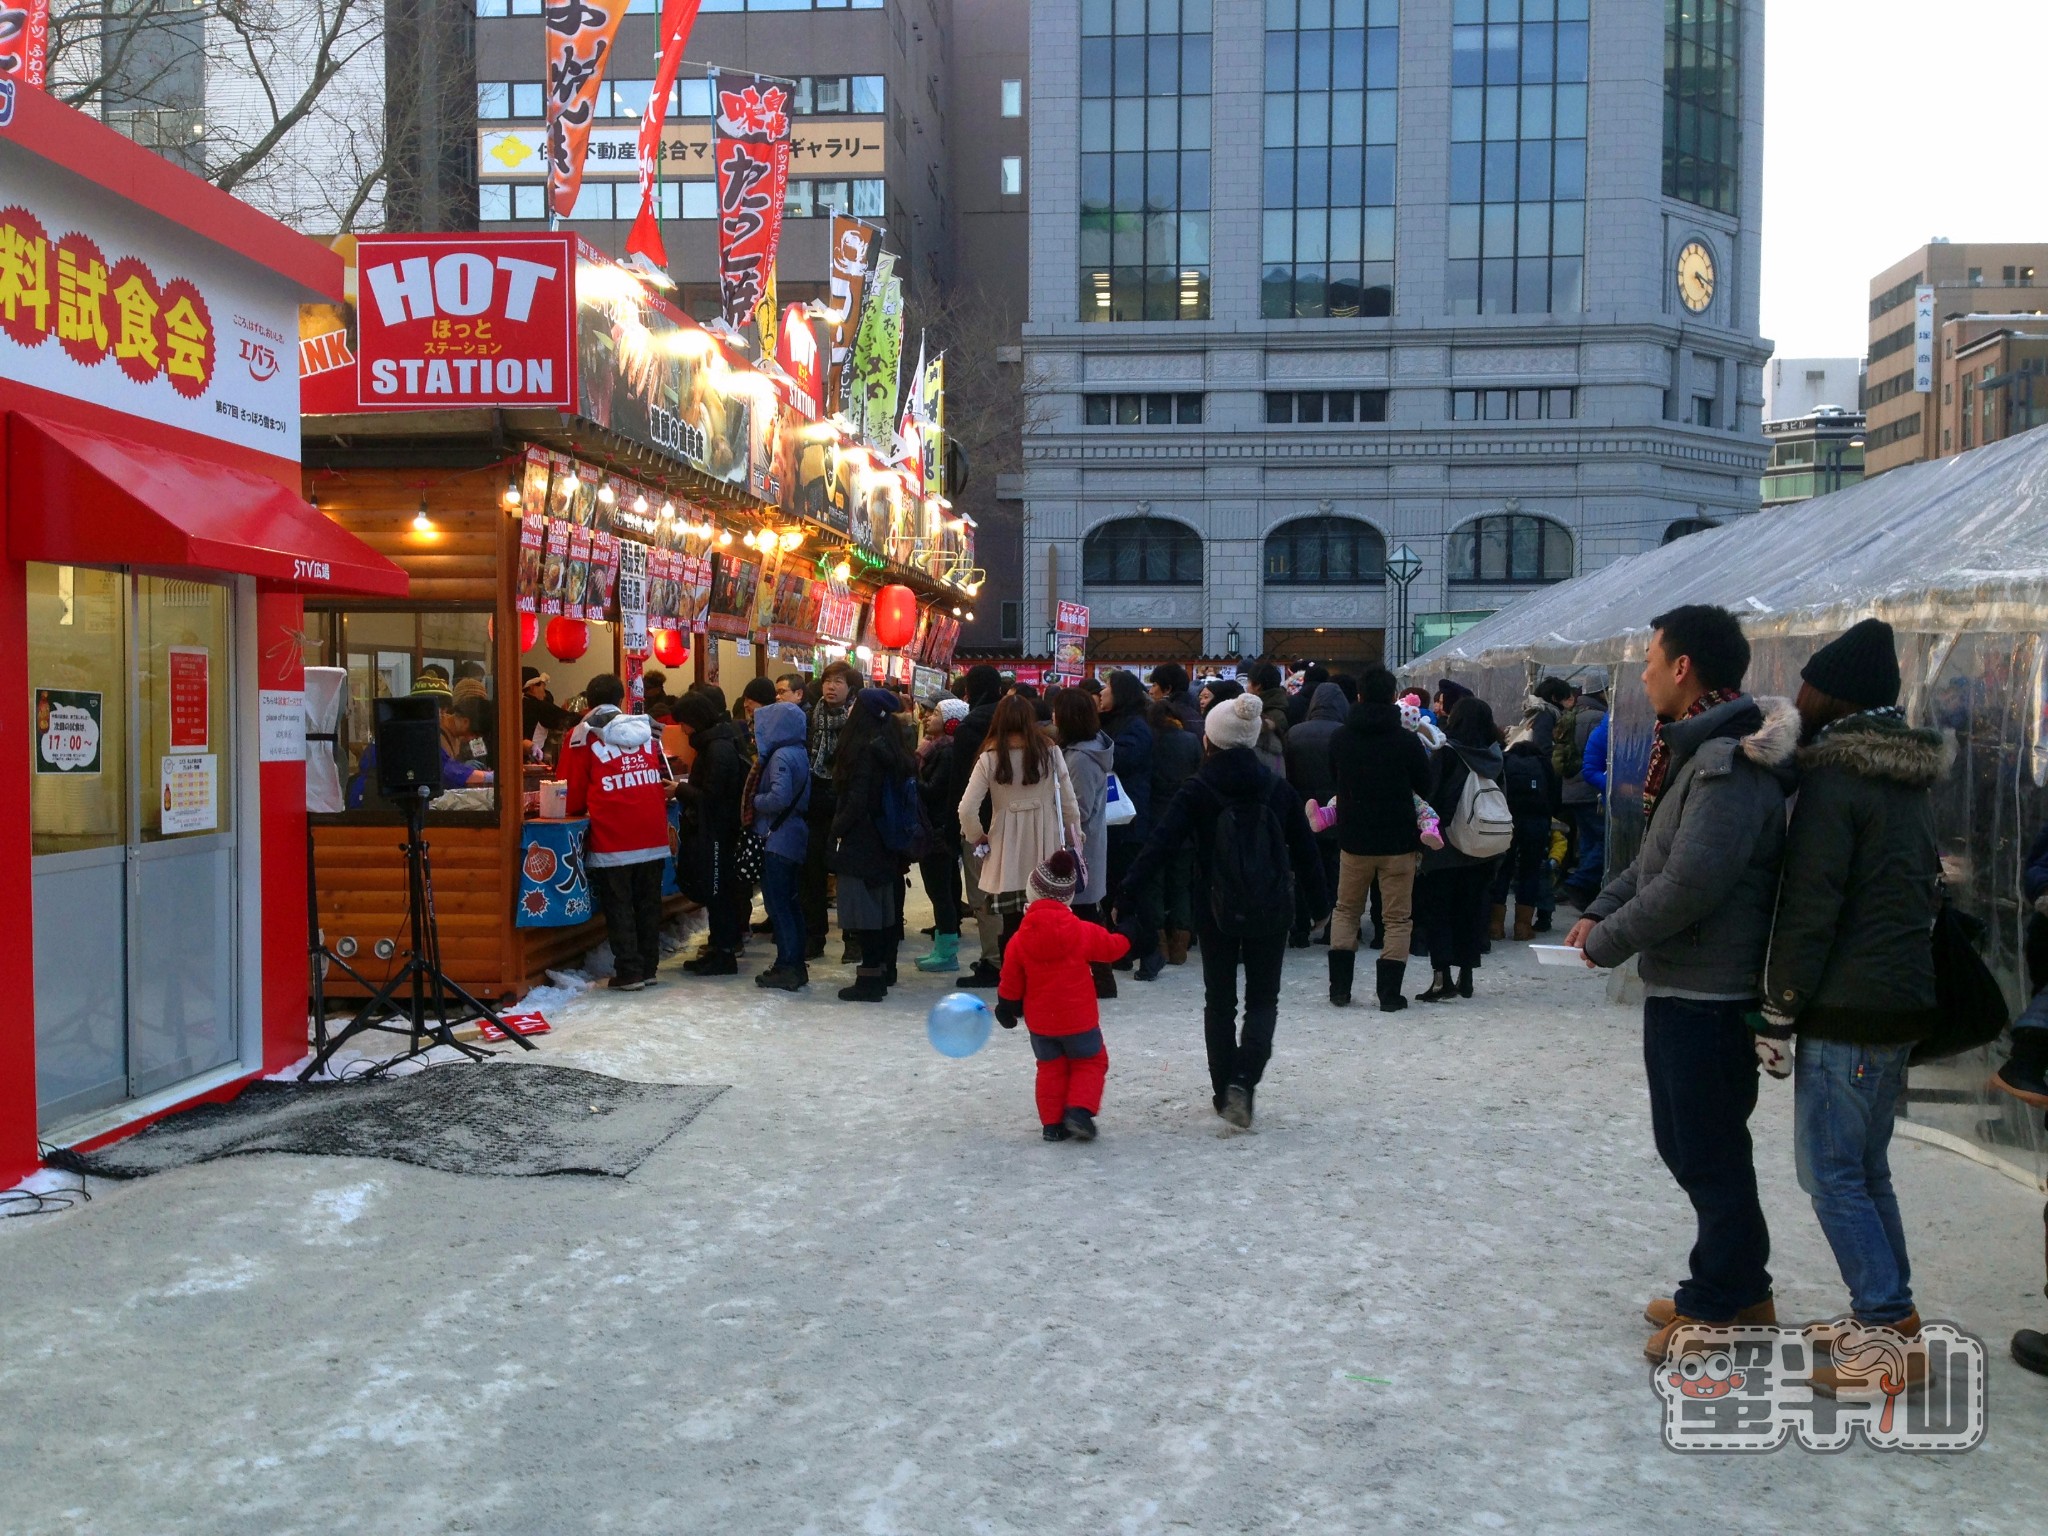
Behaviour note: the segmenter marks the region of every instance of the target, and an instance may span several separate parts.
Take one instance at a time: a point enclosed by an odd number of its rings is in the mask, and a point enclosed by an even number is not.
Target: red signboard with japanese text
[[[40,89],[45,85],[49,38],[49,0],[0,0],[0,81],[11,82],[17,87],[24,85]]]
[[[576,316],[573,236],[521,233],[516,235],[364,235],[358,242],[357,404],[372,409],[444,408],[483,404],[573,409],[576,401]]]
[[[790,159],[790,104],[789,81],[715,69],[709,74],[713,106],[713,152],[718,196],[721,314],[735,329],[749,325],[771,284],[780,236]]]

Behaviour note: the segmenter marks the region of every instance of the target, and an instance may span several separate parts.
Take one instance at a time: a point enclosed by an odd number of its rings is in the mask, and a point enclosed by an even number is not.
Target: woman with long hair
[[[1423,852],[1415,888],[1415,925],[1425,933],[1433,972],[1432,985],[1416,999],[1431,1003],[1473,995],[1472,970],[1479,966],[1486,935],[1487,902],[1495,860],[1474,857],[1456,849],[1447,836],[1443,847]],[[1431,754],[1429,801],[1447,830],[1450,826],[1468,779],[1475,773],[1499,783],[1504,765],[1500,736],[1489,705],[1468,693],[1454,704],[1444,726],[1447,742]]]
[[[864,688],[854,698],[841,727],[832,760],[833,802],[831,869],[837,876],[838,917],[845,934],[858,942],[859,963],[854,983],[838,992],[841,1001],[880,1001],[896,980],[895,955],[901,932],[903,879],[909,861],[884,843],[881,828],[885,798],[901,782],[915,778],[915,765],[893,718],[903,705],[900,698],[886,689]]]
[[[1078,799],[1064,758],[1038,723],[1033,700],[1013,693],[998,704],[957,809],[964,846],[987,844],[979,882],[1002,921],[1004,943],[1017,930],[1027,899],[1030,872],[1059,848],[1081,849],[1083,836]],[[991,809],[985,825],[981,814],[985,802]]]
[[[1114,744],[1102,728],[1094,697],[1077,687],[1057,690],[1050,698],[1056,737],[1076,792],[1078,816],[1082,830],[1081,867],[1070,907],[1084,921],[1109,926],[1100,909],[1108,879],[1108,836],[1106,791],[1114,760]],[[1118,995],[1111,964],[1099,961],[1091,966],[1097,998],[1112,998]]]

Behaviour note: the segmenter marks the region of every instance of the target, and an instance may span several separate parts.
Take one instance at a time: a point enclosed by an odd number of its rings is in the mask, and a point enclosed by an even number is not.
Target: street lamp
[[[1233,623],[1228,626],[1227,633],[1227,656],[1234,661],[1239,658],[1241,651],[1241,642],[1238,625]]]
[[[1385,563],[1386,576],[1396,585],[1396,619],[1393,654],[1393,665],[1401,665],[1406,659],[1410,585],[1420,574],[1423,562],[1412,548],[1403,541],[1388,556]]]

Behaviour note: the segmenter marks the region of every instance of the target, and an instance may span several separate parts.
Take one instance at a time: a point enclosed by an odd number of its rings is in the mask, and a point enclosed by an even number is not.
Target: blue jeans
[[[798,861],[771,852],[764,855],[761,883],[764,902],[775,937],[777,968],[800,969],[805,963],[806,931],[800,896],[803,865]]]
[[[1569,890],[1596,895],[1604,883],[1604,854],[1605,816],[1601,803],[1596,801],[1589,804],[1577,804],[1566,808],[1576,821],[1580,857],[1578,866],[1564,883]]]
[[[1743,1017],[1754,1004],[1743,1001],[1707,1001],[1651,996],[1644,1002],[1644,1048],[1654,1137],[1659,1155],[1696,1210],[1697,1234],[1686,1277],[1673,1294],[1679,1314],[1710,1323],[1728,1323],[1740,1310],[1762,1303],[1771,1293],[1768,1228],[1759,1201],[1748,1121],[1757,1101],[1759,1070],[1752,1031]]]
[[[1849,1290],[1854,1317],[1866,1324],[1894,1324],[1915,1310],[1910,1288],[1910,1267],[1888,1159],[1896,1108],[1903,1091],[1910,1045],[1867,1045],[1802,1036],[1798,1043],[1795,1067],[1795,1155],[1798,1183],[1808,1194]]]

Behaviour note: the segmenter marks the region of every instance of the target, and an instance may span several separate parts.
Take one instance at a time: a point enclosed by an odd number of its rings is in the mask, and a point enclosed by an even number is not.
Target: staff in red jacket
[[[656,983],[662,910],[662,872],[670,851],[667,801],[673,789],[648,716],[621,712],[626,687],[617,675],[601,674],[591,679],[584,693],[593,706],[571,734],[562,758],[566,768],[568,815],[590,817],[584,860],[589,882],[604,915],[615,965],[610,988],[636,991]]]
[[[1021,1015],[1028,1028],[1037,1065],[1036,1097],[1046,1141],[1093,1140],[1109,1061],[1100,1027],[1092,963],[1110,964],[1130,953],[1130,939],[1078,918],[1069,908],[1080,876],[1071,852],[1058,848],[1027,877],[1031,897],[1017,931],[1005,947],[995,1013],[1005,1028],[1013,1028]]]

